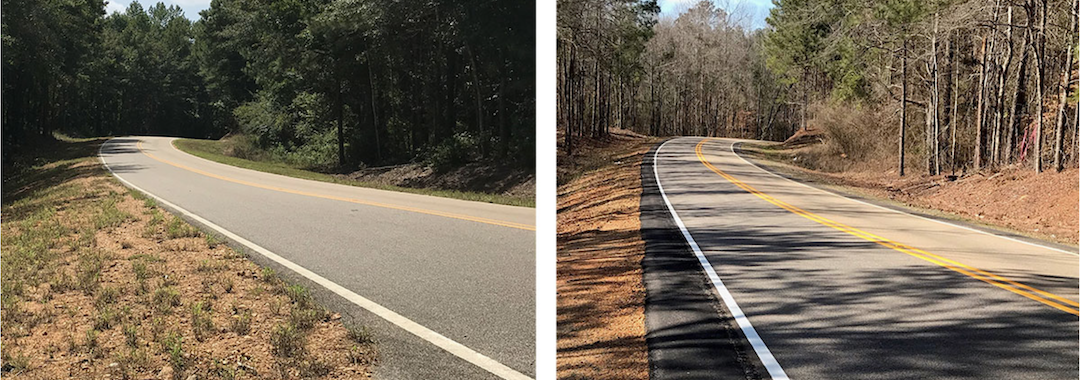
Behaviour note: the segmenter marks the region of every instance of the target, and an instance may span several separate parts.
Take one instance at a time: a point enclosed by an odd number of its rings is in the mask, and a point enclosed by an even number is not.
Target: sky
[[[768,10],[773,7],[772,0],[711,0],[721,8],[741,19],[744,26],[748,26],[753,29],[765,27],[765,18],[768,14]],[[168,5],[179,5],[184,11],[186,17],[194,21],[199,18],[199,11],[207,9],[210,4],[210,0],[144,0],[140,2],[146,7],[162,1]],[[659,0],[662,16],[676,16],[684,10],[696,4],[699,0]],[[107,13],[111,14],[114,11],[122,11],[127,8],[131,0],[108,0]]]
[[[211,0],[143,0],[139,3],[145,8],[160,2],[164,2],[167,6],[172,5],[177,5],[184,11],[185,17],[193,21],[199,18],[199,12],[208,8]],[[107,0],[106,11],[108,15],[116,11],[122,12],[130,5],[131,0]]]
[[[772,0],[711,0],[719,8],[723,9],[741,21],[740,23],[753,29],[762,28],[766,26],[765,19],[768,15],[769,10],[773,7]],[[673,17],[696,4],[699,0],[658,0],[661,10],[661,17],[668,16]]]

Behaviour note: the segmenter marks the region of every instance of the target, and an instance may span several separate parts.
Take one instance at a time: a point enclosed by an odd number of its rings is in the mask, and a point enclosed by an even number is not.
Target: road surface
[[[451,378],[519,378],[533,376],[535,357],[535,262],[534,209],[393,192],[303,180],[233,167],[205,160],[174,149],[171,138],[157,137],[112,138],[101,149],[102,160],[118,178],[266,251],[306,281],[334,305],[329,306],[374,328],[381,356],[374,375],[382,379]]]
[[[1078,377],[1078,256],[1075,249],[1039,245],[891,210],[826,192],[774,175],[739,157],[731,147],[738,140],[687,138],[672,139],[654,152],[653,175],[658,180],[662,203],[680,244],[682,257],[654,248],[646,254],[647,318],[654,378],[735,378],[745,371],[730,371],[735,355],[753,363],[751,370],[766,378],[825,379],[965,378],[970,379],[1074,379]],[[741,345],[722,336],[734,330]],[[649,205],[643,195],[643,229]],[[670,269],[680,266],[691,270],[676,273]],[[708,294],[691,294],[695,286]],[[669,299],[684,300],[676,306]]]

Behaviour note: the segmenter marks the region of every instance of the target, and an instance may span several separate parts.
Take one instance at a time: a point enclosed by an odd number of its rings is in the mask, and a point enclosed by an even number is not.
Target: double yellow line
[[[139,151],[145,155],[157,161],[179,168],[217,179],[258,188],[293,194],[340,201],[364,205],[391,209],[444,217],[512,228],[524,230],[535,231],[535,227],[530,225],[451,213],[395,205],[334,196],[307,192],[271,186],[234,179],[218,175],[159,158],[143,149],[141,140],[136,145]]]
[[[789,204],[763,193],[717,168],[706,159],[703,153],[703,146],[710,139],[704,139],[695,146],[695,152],[699,160],[709,169],[738,187],[766,201],[793,213],[821,224],[941,266],[966,275],[1066,312],[1076,315],[1080,315],[1080,303],[1021,283],[1016,282],[992,273],[957,262],[926,251],[890,240],[814,214]]]

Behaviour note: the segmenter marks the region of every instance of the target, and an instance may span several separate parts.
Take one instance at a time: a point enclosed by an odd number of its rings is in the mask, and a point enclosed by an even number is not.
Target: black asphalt
[[[658,189],[653,169],[653,159],[658,143],[645,155],[641,168],[642,192],[640,204],[640,217],[642,236],[647,246],[643,261],[644,283],[646,288],[645,311],[646,337],[650,367],[650,378],[659,380],[688,379],[759,379],[763,371],[745,337],[722,303],[674,221]]]

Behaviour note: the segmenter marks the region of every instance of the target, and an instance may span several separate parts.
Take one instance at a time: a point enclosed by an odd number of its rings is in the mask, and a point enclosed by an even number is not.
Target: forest
[[[558,122],[563,137],[561,149],[571,154],[579,137],[603,137],[614,127],[655,136],[684,135],[735,137],[782,141],[805,129],[820,129],[846,158],[890,160],[901,175],[915,171],[931,175],[960,170],[995,170],[1012,165],[1026,165],[1037,172],[1077,165],[1078,121],[1076,79],[1079,1],[1067,0],[775,0],[764,28],[748,28],[744,15],[730,14],[710,1],[702,1],[675,15],[661,15],[656,0],[560,0],[558,4]]]
[[[440,165],[455,165],[487,159],[525,168],[533,165],[535,128],[534,9],[530,3],[498,0],[456,1],[288,0],[216,0],[192,22],[179,7],[159,3],[146,7],[135,1],[123,12],[106,14],[103,0],[3,0],[3,158],[32,151],[59,133],[74,136],[162,135],[201,138],[235,137],[250,149],[308,168],[341,172],[364,166],[422,161]]]

